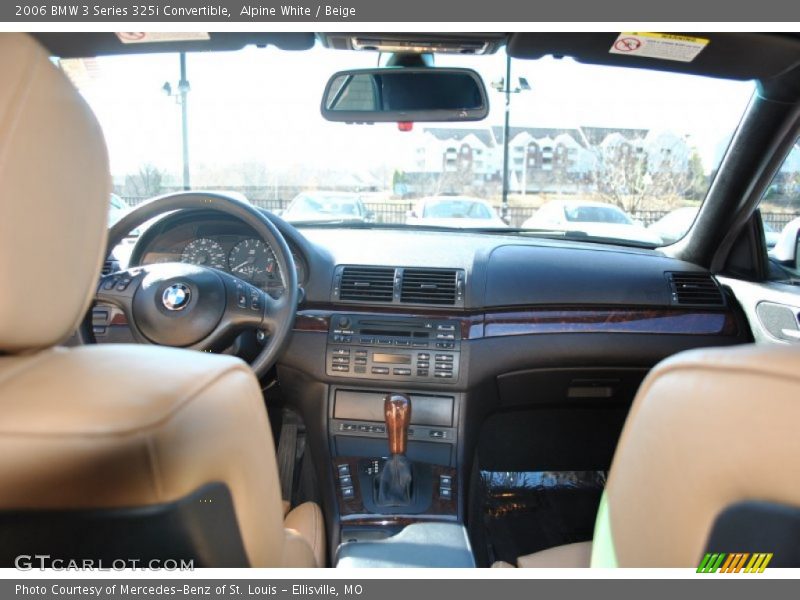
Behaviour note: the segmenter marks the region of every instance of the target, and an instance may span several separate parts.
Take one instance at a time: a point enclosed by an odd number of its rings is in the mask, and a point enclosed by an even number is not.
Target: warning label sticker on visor
[[[684,62],[692,62],[709,43],[708,39],[682,35],[658,33],[624,32],[619,35],[610,49],[610,53],[617,54],[624,54],[643,57]]]

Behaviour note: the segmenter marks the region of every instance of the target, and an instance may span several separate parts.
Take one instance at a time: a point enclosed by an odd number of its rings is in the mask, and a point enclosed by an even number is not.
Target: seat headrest
[[[68,337],[88,309],[104,259],[110,187],[108,158],[101,129],[89,107],[64,74],[52,64],[45,50],[30,37],[22,34],[0,34],[0,205],[0,354],[34,350],[56,344]]]

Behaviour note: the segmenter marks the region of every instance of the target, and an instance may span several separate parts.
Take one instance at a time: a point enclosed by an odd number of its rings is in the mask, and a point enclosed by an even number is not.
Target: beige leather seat
[[[757,501],[770,506],[788,507],[796,520],[800,512],[800,436],[796,433],[800,419],[800,348],[784,346],[749,345],[733,348],[696,350],[682,353],[660,363],[645,379],[633,404],[617,448],[596,522],[593,542],[557,547],[517,558],[519,567],[698,567],[716,520],[725,510],[745,502]],[[764,531],[765,522],[755,523],[765,546],[772,545]],[[744,552],[747,548],[723,548],[727,552]],[[762,547],[758,552],[775,552],[775,547]],[[496,567],[513,566],[506,563],[495,563]]]
[[[202,490],[196,501],[205,509],[202,491],[208,483],[223,487],[229,494],[247,563],[259,567],[324,567],[325,549],[323,517],[315,504],[302,504],[284,518],[273,441],[259,384],[246,364],[235,358],[151,346],[113,345],[68,349],[55,346],[69,336],[88,309],[103,263],[110,187],[109,166],[102,133],[91,111],[61,72],[51,64],[45,51],[26,35],[0,34],[0,213],[0,491],[0,513],[34,511],[72,515],[90,509],[94,517],[108,511],[169,505]],[[203,520],[191,541],[203,553]]]

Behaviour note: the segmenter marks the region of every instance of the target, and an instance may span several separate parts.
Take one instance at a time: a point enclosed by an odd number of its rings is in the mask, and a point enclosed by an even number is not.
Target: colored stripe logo
[[[696,573],[763,573],[767,567],[773,556],[773,553],[706,553],[697,569]]]

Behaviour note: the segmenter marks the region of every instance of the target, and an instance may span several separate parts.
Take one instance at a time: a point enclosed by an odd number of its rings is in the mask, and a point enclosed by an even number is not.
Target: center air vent
[[[461,269],[413,268],[378,266],[347,265],[335,267],[332,301],[367,303],[409,304],[448,307],[463,307],[465,299],[465,271]]]
[[[667,274],[672,288],[672,300],[674,304],[682,305],[716,307],[724,306],[724,298],[718,284],[710,274],[685,272],[686,273],[672,272]]]
[[[369,267],[347,266],[342,269],[341,278],[337,283],[339,290],[338,296],[340,300],[368,302],[392,302],[394,294],[394,285],[395,269],[390,267]]]
[[[460,272],[452,269],[423,269],[407,268],[403,270],[401,290],[401,303],[422,304],[455,305],[460,286],[459,277]]]

